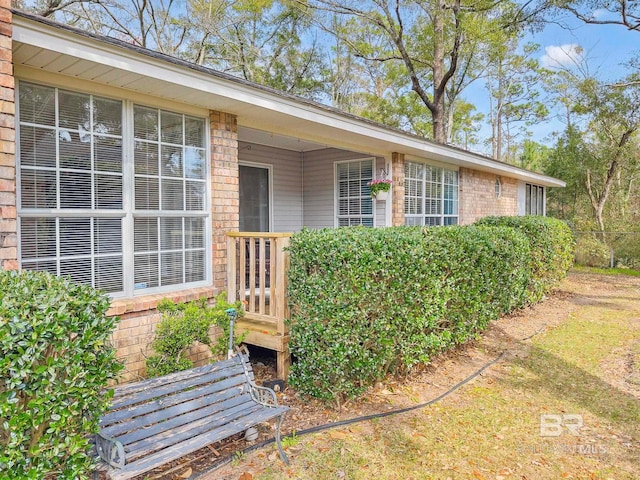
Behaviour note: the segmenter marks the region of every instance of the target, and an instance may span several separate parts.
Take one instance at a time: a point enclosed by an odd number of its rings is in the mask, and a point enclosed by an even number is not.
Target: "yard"
[[[378,385],[360,402],[347,403],[339,413],[316,403],[302,403],[289,388],[279,395],[282,403],[293,406],[283,432],[301,431],[313,425],[419,404],[432,399],[502,355],[480,375],[439,402],[413,412],[353,424],[308,435],[295,436],[286,442],[292,465],[286,468],[269,447],[245,455],[237,454],[229,465],[196,477],[202,480],[225,479],[404,479],[547,479],[572,478],[635,479],[640,468],[640,278],[623,275],[605,275],[573,271],[556,292],[540,304],[494,322],[480,340],[437,359],[424,371],[416,372],[407,382]],[[175,468],[176,478],[190,472]],[[236,448],[245,448],[241,440]]]

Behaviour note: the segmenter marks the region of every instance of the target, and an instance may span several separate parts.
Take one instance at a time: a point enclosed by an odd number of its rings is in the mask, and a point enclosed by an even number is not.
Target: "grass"
[[[497,364],[485,375],[439,403],[418,411],[297,438],[300,452],[295,454],[290,468],[275,461],[254,478],[261,480],[290,479],[331,479],[342,478],[354,480],[383,479],[497,479],[520,478],[551,479],[635,479],[640,468],[640,404],[637,397],[617,388],[614,380],[608,377],[608,366],[636,354],[640,343],[639,308],[634,298],[616,296],[615,292],[603,301],[580,306],[561,323],[520,348],[513,360]],[[564,428],[558,437],[541,436],[541,415],[554,415],[561,420],[568,414],[580,415],[583,423],[577,437]]]
[[[621,275],[636,276],[640,276],[640,271],[626,268],[601,268],[582,266],[578,265],[574,265],[573,270],[578,272],[605,275]]]

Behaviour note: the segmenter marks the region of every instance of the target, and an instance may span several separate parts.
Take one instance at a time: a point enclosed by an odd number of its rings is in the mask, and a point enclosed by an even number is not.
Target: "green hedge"
[[[511,228],[497,227],[451,227],[439,228],[397,227],[383,229],[347,228],[313,231],[305,230],[293,236],[290,247],[289,298],[292,313],[291,350],[296,359],[291,371],[290,382],[300,391],[318,398],[340,402],[346,397],[355,397],[388,373],[404,373],[417,363],[428,362],[433,355],[474,336],[501,314],[525,303],[530,279],[529,262],[530,246],[525,235]]]
[[[122,367],[115,359],[115,351],[108,345],[108,337],[116,325],[116,319],[105,316],[110,299],[87,286],[79,285],[43,272],[3,272],[0,278],[0,478],[23,479],[57,478],[62,479],[87,478],[93,463],[90,453],[90,433],[97,431],[99,417],[107,407],[111,394],[103,392],[109,380],[114,378]]]
[[[528,237],[531,245],[531,273],[532,277],[528,295],[528,300],[533,303],[538,301],[560,280],[565,277],[568,270],[573,263],[574,257],[575,244],[572,232],[565,222],[553,218],[537,216],[525,216],[521,217],[486,217],[478,221],[475,225],[512,227],[518,229]]]

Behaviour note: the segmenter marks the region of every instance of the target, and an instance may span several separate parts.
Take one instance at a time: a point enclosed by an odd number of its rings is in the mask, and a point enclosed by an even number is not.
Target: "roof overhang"
[[[566,182],[548,176],[529,171],[464,150],[440,144],[375,123],[302,98],[292,96],[196,65],[130,45],[114,39],[92,35],[40,18],[16,12],[13,18],[13,36],[14,62],[18,76],[21,68],[64,75],[201,108],[231,113],[237,116],[239,126],[246,127],[246,131],[263,131],[298,139],[310,149],[326,147],[334,147],[387,157],[396,152],[411,156],[511,177],[545,186],[564,187]]]

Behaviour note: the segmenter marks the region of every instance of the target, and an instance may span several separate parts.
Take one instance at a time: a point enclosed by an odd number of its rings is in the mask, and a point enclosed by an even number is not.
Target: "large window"
[[[429,226],[444,225],[453,225],[458,223],[458,172],[416,162],[406,161],[405,166],[405,224],[410,225],[425,225]]]
[[[336,163],[337,195],[337,226],[343,226],[360,225],[373,226],[374,222],[373,207],[373,201],[368,184],[373,178],[373,159],[362,160]]]
[[[21,266],[25,269],[46,270],[58,275],[69,275],[73,280],[92,285],[114,294],[131,295],[136,291],[151,291],[174,285],[183,285],[206,281],[206,196],[205,123],[203,119],[146,107],[132,105],[127,102],[22,82],[19,86],[19,141]]]
[[[544,193],[544,187],[531,184],[525,184],[525,213],[528,215],[544,215],[544,206],[545,200]]]

